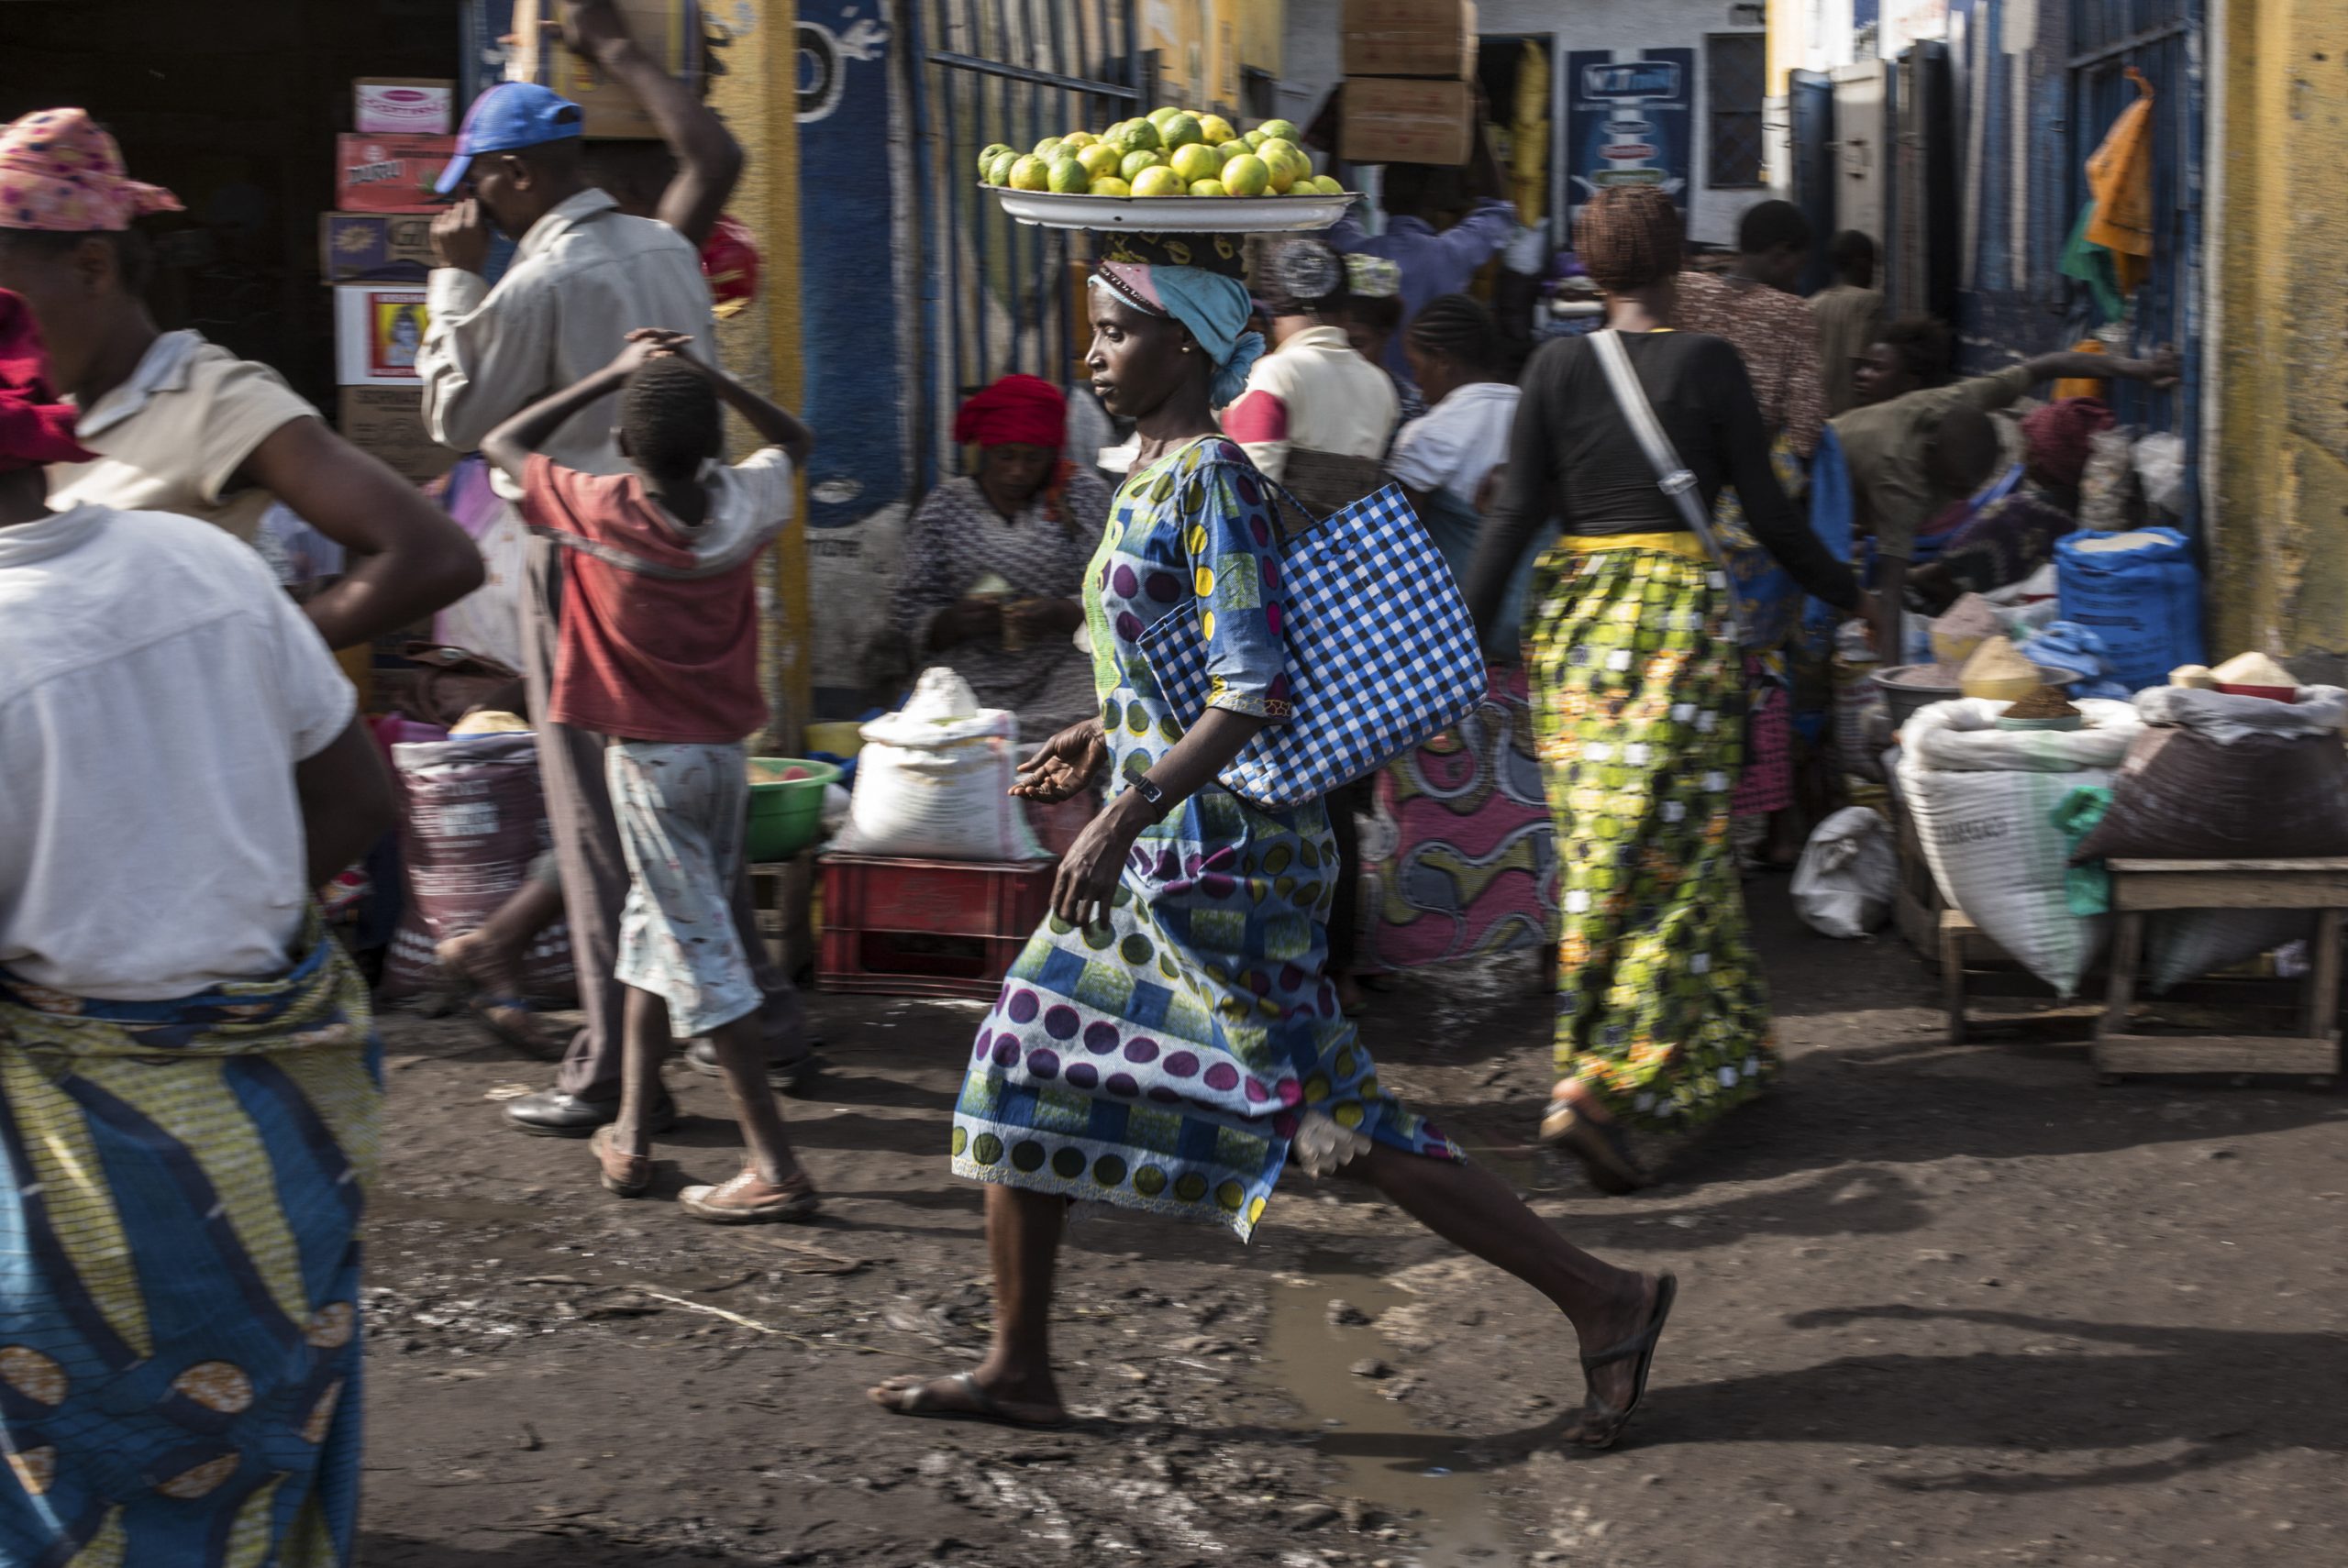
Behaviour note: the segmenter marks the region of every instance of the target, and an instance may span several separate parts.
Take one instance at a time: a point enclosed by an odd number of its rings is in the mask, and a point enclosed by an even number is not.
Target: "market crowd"
[[[471,534],[321,420],[275,373],[150,314],[148,216],[177,208],[80,108],[29,114],[0,134],[0,1555],[14,1562],[230,1561],[348,1562],[360,1470],[359,1216],[382,1149],[382,1078],[368,979],[318,901],[395,830],[400,795],[337,658],[465,601],[506,617],[520,668],[458,726],[533,735],[552,844],[504,909],[440,944],[439,964],[486,1027],[560,1062],[554,1084],[502,1108],[513,1132],[583,1139],[604,1189],[640,1197],[675,1112],[660,1068],[677,1043],[729,1088],[746,1145],[739,1175],[682,1194],[690,1216],[720,1224],[801,1220],[822,1198],[791,1147],[782,1099],[815,1057],[806,1009],[762,941],[748,891],[746,737],[762,729],[754,563],[785,523],[815,433],[717,365],[704,253],[742,160],[716,118],[635,50],[607,5],[572,0],[568,36],[647,103],[671,144],[651,165],[587,143],[578,105],[524,83],[492,87],[464,116],[415,362],[430,436],[471,462],[528,543],[517,581],[490,585]],[[1064,1418],[1048,1339],[1054,1256],[1070,1201],[1104,1201],[1252,1234],[1288,1169],[1368,1183],[1411,1217],[1556,1301],[1578,1338],[1589,1386],[1571,1441],[1610,1445],[1639,1404],[1678,1283],[1615,1267],[1573,1245],[1385,1085],[1357,1034],[1361,785],[1274,811],[1214,781],[1265,729],[1294,722],[1279,589],[1285,536],[1397,484],[1459,584],[1489,657],[1491,702],[1534,732],[1556,835],[1555,1090],[1527,1116],[1606,1193],[1647,1181],[1634,1133],[1689,1134],[1766,1091],[1777,1070],[1768,996],[1746,932],[1741,878],[1802,838],[1800,623],[1813,601],[1897,646],[1902,611],[2019,581],[2068,529],[2099,402],[2063,399],[2021,422],[2021,484],[1986,506],[1970,501],[2007,458],[1994,415],[2052,378],[2167,378],[2169,361],[2054,355],[1959,381],[1935,323],[1885,320],[1867,236],[1818,236],[1783,202],[1753,207],[1725,270],[1692,268],[1678,210],[1656,188],[1611,189],[1584,208],[1559,271],[1607,334],[1495,312],[1477,280],[1525,236],[1482,149],[1466,170],[1390,171],[1384,225],[1232,248],[1225,265],[1108,246],[1091,280],[1085,387],[1014,375],[972,393],[955,429],[971,458],[913,518],[891,624],[921,666],[946,666],[1040,742],[1014,790],[1058,866],[1051,909],[980,1029],[952,1121],[952,1171],[983,1183],[997,1337],[979,1367],[874,1388],[887,1411],[1052,1425]],[[1147,670],[1139,628],[1192,605],[1214,682],[1203,713],[1179,715]],[[339,578],[297,605],[255,548],[264,511],[281,504],[345,552]],[[529,943],[566,922],[584,1022],[553,1042],[518,977]],[[1861,551],[1828,548],[1809,509],[1830,453]],[[1664,489],[1639,432],[1651,419],[1694,482]],[[1806,301],[1793,290],[1822,243],[1838,281]],[[1758,586],[1732,598],[1707,533]],[[497,235],[518,248],[493,285],[486,265]],[[727,462],[727,412],[758,439]]]

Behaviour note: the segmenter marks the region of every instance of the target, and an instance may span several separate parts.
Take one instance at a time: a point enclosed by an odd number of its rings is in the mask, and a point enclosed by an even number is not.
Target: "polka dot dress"
[[[1230,1226],[1243,1240],[1253,1233],[1306,1118],[1323,1116],[1350,1134],[1432,1157],[1459,1157],[1445,1137],[1387,1094],[1323,973],[1336,856],[1322,807],[1268,812],[1211,785],[1137,840],[1104,924],[1080,930],[1053,916],[1028,942],[978,1034],[950,1134],[954,1170],[962,1176]],[[1184,733],[1160,696],[1138,642],[1145,629],[1169,613],[1196,614],[1208,645],[1214,705],[1278,721],[1289,718],[1277,534],[1264,489],[1241,450],[1209,438],[1134,474],[1120,491],[1087,581],[1086,604],[1110,765],[1119,781],[1148,770]]]

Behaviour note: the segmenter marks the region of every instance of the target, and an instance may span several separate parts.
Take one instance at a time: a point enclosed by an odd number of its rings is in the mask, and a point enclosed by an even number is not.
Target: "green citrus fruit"
[[[1159,131],[1166,147],[1171,149],[1200,143],[1204,139],[1199,120],[1186,112],[1170,116],[1159,126]]]
[[[1130,185],[1123,179],[1113,174],[1101,176],[1093,180],[1091,186],[1090,194],[1102,197],[1128,197],[1133,194]]]
[[[1157,197],[1179,196],[1186,193],[1187,186],[1173,170],[1162,164],[1145,169],[1132,182],[1133,194],[1138,197]]]
[[[979,156],[978,166],[981,180],[989,180],[992,167],[998,159],[1007,154],[1016,157],[1015,149],[1002,142],[989,145]]]
[[[1125,155],[1139,151],[1157,151],[1161,146],[1161,140],[1157,128],[1146,121],[1129,121],[1110,143]]]
[[[1217,177],[1224,161],[1209,148],[1196,141],[1178,147],[1168,161],[1171,168],[1188,182],[1194,182]]]
[[[1270,171],[1262,160],[1250,153],[1235,157],[1224,164],[1221,172],[1221,182],[1231,195],[1247,197],[1262,196],[1269,187]]]
[[[1127,154],[1122,160],[1119,171],[1127,182],[1136,182],[1142,173],[1150,168],[1164,166],[1164,158],[1156,150],[1136,150]]]
[[[1012,188],[1024,191],[1038,192],[1047,190],[1049,181],[1048,167],[1042,158],[1028,156],[1017,160],[1011,168],[1008,182]]]
[[[1251,151],[1259,149],[1263,141],[1268,138],[1259,128],[1246,133],[1241,138]]]
[[[1075,155],[1091,178],[1120,174],[1123,158],[1114,148],[1096,143],[1080,149]]]
[[[1210,145],[1222,145],[1235,139],[1236,134],[1227,120],[1219,116],[1210,114],[1197,117],[1202,138]]]
[[[1006,187],[1010,185],[1012,171],[1020,160],[1020,155],[1013,150],[1007,149],[997,156],[987,173],[987,182],[994,186]]]
[[[1049,188],[1053,193],[1080,194],[1086,193],[1090,188],[1091,175],[1085,165],[1078,158],[1063,155],[1052,160],[1048,168],[1047,180]]]
[[[1212,149],[1222,162],[1226,163],[1238,157],[1247,155],[1251,150],[1244,141],[1235,138],[1219,144],[1212,144]]]
[[[1342,195],[1346,193],[1346,189],[1342,182],[1332,177],[1326,176],[1318,176],[1312,182],[1313,188],[1322,194],[1330,195]]]
[[[1294,144],[1301,139],[1299,131],[1292,122],[1282,119],[1273,119],[1265,122],[1260,128],[1268,139],[1280,139]]]
[[[1170,106],[1162,106],[1150,112],[1146,117],[1146,121],[1162,131],[1165,122],[1184,112],[1178,107]]]
[[[1193,197],[1211,198],[1225,197],[1230,193],[1224,185],[1217,179],[1207,179],[1192,182],[1189,190],[1189,194]]]
[[[1069,135],[1061,138],[1061,148],[1063,151],[1073,153],[1096,144],[1100,138],[1089,132],[1080,131]]]
[[[1032,155],[1048,161],[1059,152],[1061,145],[1061,138],[1056,137],[1046,138],[1038,142],[1032,150]]]

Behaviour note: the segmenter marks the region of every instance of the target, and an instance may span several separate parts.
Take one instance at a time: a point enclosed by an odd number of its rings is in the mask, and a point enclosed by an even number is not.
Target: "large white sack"
[[[1019,758],[1016,718],[1009,711],[980,709],[969,684],[948,668],[925,670],[904,708],[864,725],[847,820],[832,842],[835,851],[876,856],[1002,862],[1045,858],[1019,802],[1009,795]]]
[[[2065,889],[2070,843],[2053,820],[2056,810],[2076,788],[2107,786],[2143,723],[2128,702],[2079,700],[2084,726],[2074,732],[1999,730],[1995,721],[2010,705],[2002,701],[1962,699],[1925,706],[1904,727],[1899,773],[1922,849],[1944,897],[2024,967],[2068,998],[2099,953],[2107,935],[2108,920],[2071,915]]]
[[[1898,856],[1888,824],[1879,813],[1864,807],[1848,807],[1829,816],[1811,835],[1792,878],[1791,893],[1799,916],[1814,930],[1833,938],[1862,938],[1888,920],[1899,886]]]

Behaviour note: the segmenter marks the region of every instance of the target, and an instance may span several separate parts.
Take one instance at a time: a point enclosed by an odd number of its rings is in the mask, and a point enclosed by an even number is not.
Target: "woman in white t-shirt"
[[[1506,461],[1520,393],[1500,372],[1501,347],[1495,324],[1486,308],[1468,294],[1452,294],[1430,302],[1408,326],[1403,344],[1414,380],[1430,404],[1430,412],[1402,428],[1386,462],[1390,474],[1401,485],[1456,578],[1464,582],[1480,535],[1483,505]],[[1499,661],[1515,663],[1517,631],[1538,544],[1528,549],[1512,580],[1507,606],[1488,642],[1488,651]]]

